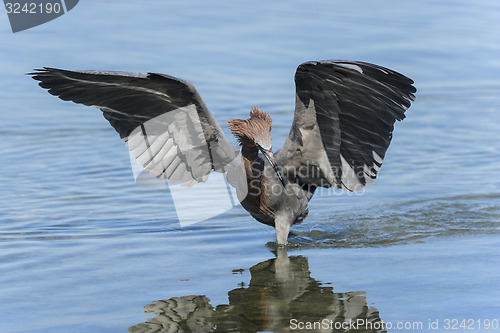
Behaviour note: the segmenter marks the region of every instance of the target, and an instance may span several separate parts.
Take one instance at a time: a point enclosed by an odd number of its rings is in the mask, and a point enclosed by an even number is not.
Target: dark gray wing
[[[172,183],[179,183],[185,186],[191,186],[198,182],[205,182],[212,168],[220,172],[237,156],[213,116],[208,109],[194,86],[188,82],[168,75],[151,73],[144,74],[104,71],[71,71],[45,67],[29,74],[36,80],[40,81],[39,85],[61,99],[99,108],[103,114],[124,141],[131,154],[143,168],[159,179],[167,179]]]
[[[282,149],[277,155],[277,160],[284,169],[289,178],[304,185],[328,187],[332,186],[350,191],[357,191],[374,182],[391,140],[395,121],[405,119],[404,113],[410,106],[416,91],[412,80],[392,70],[365,62],[328,60],[307,62],[300,65],[295,73],[296,95],[296,108],[291,131]]]

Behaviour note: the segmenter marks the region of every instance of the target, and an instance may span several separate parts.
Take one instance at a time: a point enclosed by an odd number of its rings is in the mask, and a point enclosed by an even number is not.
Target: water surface
[[[255,1],[248,3],[194,1],[168,4],[158,0],[147,3],[84,1],[69,13],[40,27],[12,35],[6,15],[2,13],[2,55],[0,151],[2,157],[0,227],[0,332],[135,332],[176,327],[189,331],[261,331],[294,332],[291,319],[313,322],[326,319],[338,322],[352,317],[393,324],[388,332],[435,331],[428,325],[437,321],[443,331],[446,319],[473,320],[477,332],[500,331],[484,327],[485,320],[500,319],[500,260],[499,249],[500,193],[500,104],[497,96],[500,89],[500,6],[494,1],[481,1],[353,3],[319,1],[290,3]],[[403,122],[398,123],[377,182],[361,196],[337,192],[312,198],[309,218],[295,228],[287,253],[275,253],[274,230],[255,221],[240,207],[190,227],[180,227],[168,191],[141,189],[135,185],[125,147],[98,110],[63,102],[42,91],[25,73],[43,66],[77,69],[102,69],[167,73],[193,82],[221,125],[229,118],[245,118],[254,104],[273,115],[273,144],[278,150],[288,132],[294,111],[294,71],[299,62],[331,58],[369,61],[392,68],[414,78],[418,96]],[[397,323],[417,324],[409,330],[396,328]],[[454,332],[471,332],[460,326]]]

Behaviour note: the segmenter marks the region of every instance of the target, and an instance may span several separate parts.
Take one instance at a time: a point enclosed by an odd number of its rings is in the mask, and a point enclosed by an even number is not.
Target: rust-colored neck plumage
[[[250,113],[250,118],[245,120],[239,119],[232,119],[227,122],[230,124],[230,129],[234,135],[238,138],[239,143],[243,146],[250,145],[255,146],[256,144],[260,144],[262,148],[270,148],[271,143],[270,134],[272,123],[271,117],[257,107],[253,107]],[[269,147],[265,147],[262,145],[269,145]]]
[[[248,191],[248,195],[246,199],[261,211],[267,214],[272,214],[268,200],[266,182],[262,167],[258,157],[259,149],[271,150],[271,137],[270,133],[272,124],[272,120],[270,116],[257,107],[253,107],[250,113],[250,118],[245,120],[239,119],[232,119],[227,122],[230,124],[230,129],[237,138],[240,145],[246,173],[247,177]]]

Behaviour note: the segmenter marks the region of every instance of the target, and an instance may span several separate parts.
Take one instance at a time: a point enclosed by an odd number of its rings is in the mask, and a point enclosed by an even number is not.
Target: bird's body
[[[296,89],[296,109],[290,132],[282,149],[273,155],[271,135],[271,117],[257,108],[253,108],[248,120],[234,119],[229,121],[231,130],[240,143],[243,174],[231,184],[241,191],[241,205],[259,222],[276,227],[277,244],[286,244],[291,225],[301,222],[308,215],[308,203],[318,187],[333,187],[355,192],[374,182],[392,137],[393,123],[404,118],[404,113],[414,99],[413,80],[391,70],[367,62],[331,61],[306,62],[299,66],[295,75]],[[41,86],[62,99],[100,108],[106,118],[125,142],[130,152],[143,167],[155,177],[188,186],[206,181],[210,171],[223,172],[240,156],[232,149],[219,126],[194,87],[188,82],[163,74],[141,74],[117,72],[83,71],[69,71],[49,68],[31,73]]]
[[[276,160],[272,151],[271,138],[271,117],[257,108],[251,110],[249,120],[229,120],[231,130],[239,139],[245,172],[248,192],[241,204],[257,221],[275,227],[278,243],[282,244],[286,243],[290,226],[295,223],[299,223],[308,215],[308,202],[312,196],[313,192],[301,187],[293,178],[283,177],[282,165],[286,165],[286,160],[280,163]]]

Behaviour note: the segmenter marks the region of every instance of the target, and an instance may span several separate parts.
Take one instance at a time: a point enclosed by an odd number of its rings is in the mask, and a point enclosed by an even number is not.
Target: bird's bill
[[[261,151],[266,158],[269,162],[275,171],[280,181],[285,188],[285,183],[277,164],[273,153],[271,152],[273,151],[261,149]]]

